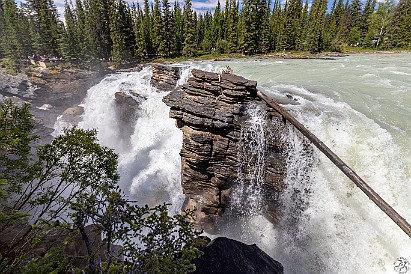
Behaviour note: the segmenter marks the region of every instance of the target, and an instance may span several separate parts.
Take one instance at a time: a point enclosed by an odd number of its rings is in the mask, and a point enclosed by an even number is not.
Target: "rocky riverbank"
[[[53,130],[53,126],[58,116],[62,114],[66,109],[80,104],[85,97],[88,89],[100,81],[109,71],[96,72],[77,70],[55,69],[52,70],[39,68],[28,68],[22,73],[14,75],[7,74],[4,69],[0,68],[0,101],[10,98],[18,103],[28,103],[32,106],[31,111],[35,118],[38,128],[37,133],[43,142],[50,139],[49,135]]]

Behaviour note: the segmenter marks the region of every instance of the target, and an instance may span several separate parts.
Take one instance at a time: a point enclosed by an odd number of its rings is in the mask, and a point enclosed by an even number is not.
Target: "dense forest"
[[[191,0],[186,0],[182,8],[177,0],[173,5],[167,0],[154,0],[154,3],[145,0],[141,6],[137,3],[130,4],[123,0],[74,0],[65,0],[64,21],[59,16],[53,0],[28,0],[17,6],[15,0],[0,0],[0,58],[5,58],[10,66],[16,67],[30,55],[60,57],[70,64],[91,66],[103,60],[111,60],[116,64],[162,57],[173,57],[182,55],[188,57],[209,53],[240,53],[250,55],[260,53],[291,51],[308,51],[314,53],[325,51],[341,51],[347,46],[383,49],[411,49],[411,0],[390,0],[378,3],[374,0],[346,0],[335,0],[331,4],[325,0],[315,0],[311,3],[300,0],[290,0],[283,3],[278,0],[244,0],[240,3],[235,0],[226,0],[224,8],[218,2],[214,11],[199,12],[193,11]]]

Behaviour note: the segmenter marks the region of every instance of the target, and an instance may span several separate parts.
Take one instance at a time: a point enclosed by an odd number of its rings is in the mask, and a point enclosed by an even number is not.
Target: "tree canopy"
[[[70,0],[65,1],[64,24],[58,16],[53,0],[30,0],[19,8],[14,0],[0,0],[0,57],[5,57],[13,68],[17,68],[32,54],[62,57],[69,63],[91,67],[97,61],[112,60],[117,66],[131,61],[183,55],[188,57],[203,53],[236,53],[253,54],[289,50],[299,50],[315,52],[324,51],[340,51],[346,46],[386,49],[411,49],[410,25],[411,19],[410,0],[391,1],[385,2],[352,0],[345,3],[341,0],[334,0],[331,4],[326,0],[316,0],[309,3],[302,0],[278,1],[254,0],[244,0],[240,3],[233,0],[225,0],[225,7],[218,1],[215,9],[203,13],[193,10],[191,0],[186,0],[182,9],[178,1],[171,3],[167,0],[144,1],[143,7],[123,0],[78,0],[74,3]]]
[[[7,101],[0,105],[0,239],[0,273],[15,273],[30,269],[36,273],[41,267],[51,268],[49,261],[59,251],[58,247],[45,257],[41,258],[31,255],[36,247],[53,231],[66,231],[67,240],[59,242],[63,247],[71,234],[78,233],[86,246],[87,254],[84,258],[87,262],[87,271],[91,273],[110,273],[114,268],[121,273],[188,273],[194,271],[196,267],[190,262],[202,253],[195,247],[200,233],[191,226],[192,213],[188,211],[173,216],[169,215],[167,205],[159,205],[153,208],[138,205],[127,197],[118,185],[117,156],[113,150],[98,144],[95,130],[84,130],[77,128],[66,129],[64,134],[54,139],[51,143],[35,148],[36,137],[32,134],[34,127],[28,105],[17,106],[11,101]],[[77,267],[66,260],[68,255],[61,257],[56,256],[52,263],[54,270],[62,267],[74,270]],[[94,240],[87,230],[90,225],[101,234],[104,240],[99,242]],[[3,239],[3,235],[11,235],[7,239]],[[120,249],[115,249],[115,245],[122,245]]]

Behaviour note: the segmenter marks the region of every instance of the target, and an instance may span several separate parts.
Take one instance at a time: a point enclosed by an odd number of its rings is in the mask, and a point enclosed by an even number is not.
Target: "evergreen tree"
[[[271,48],[277,50],[277,51],[282,50],[280,45],[279,45],[283,39],[284,38],[280,37],[282,33],[282,25],[283,27],[282,20],[282,14],[281,5],[279,0],[275,0],[273,9],[270,20],[271,38]]]
[[[231,54],[232,53],[237,51],[238,37],[238,9],[237,4],[235,0],[230,0],[228,4],[229,6],[227,12],[227,20],[226,29],[228,46],[228,50]]]
[[[191,8],[192,2],[191,4],[191,0],[185,0],[184,10],[183,17],[183,24],[185,39],[184,38],[183,50],[182,52],[184,56],[189,57],[195,56],[197,53],[196,49],[195,32],[194,17],[193,12]]]
[[[81,51],[80,42],[81,44],[77,26],[77,20],[75,15],[72,9],[72,5],[71,1],[66,0],[65,3],[64,17],[66,24],[61,39],[63,40],[60,42],[61,52],[66,62],[72,64],[78,64],[80,56]]]
[[[335,0],[330,14],[327,17],[325,34],[324,41],[325,47],[333,51],[341,51],[343,44],[343,34],[342,36],[343,28],[343,21],[345,13],[344,7],[343,0]]]
[[[122,0],[118,0],[113,3],[110,15],[110,34],[113,45],[112,46],[112,58],[116,66],[120,66],[130,60],[133,54],[133,47],[135,39],[133,34],[132,27],[132,23],[131,14],[126,3]]]
[[[137,3],[136,12],[135,10],[134,27],[134,33],[136,40],[136,47],[135,45],[136,51],[136,57],[140,58],[141,60],[147,54],[145,42],[143,32],[144,34],[144,16],[139,4],[140,3]]]
[[[362,45],[363,43],[363,41],[368,32],[370,21],[370,17],[374,12],[376,4],[376,0],[367,0],[362,14],[361,16],[360,33],[360,40]]]
[[[41,55],[56,56],[60,56],[58,42],[61,31],[61,26],[59,23],[57,9],[55,5],[52,0],[28,0],[27,2],[29,11],[30,11],[32,18],[31,24],[33,24],[33,30],[35,33],[33,34],[34,40],[34,47],[37,54]]]
[[[177,0],[174,4],[173,14],[174,22],[174,36],[173,51],[177,54],[181,54],[183,47],[184,38],[183,19],[182,9],[181,8],[178,1]]]
[[[168,0],[162,0],[162,15],[161,13],[162,22],[161,39],[159,45],[159,52],[164,56],[170,56],[172,51],[174,40],[174,22],[172,14],[170,8],[170,4]]]
[[[260,26],[259,29],[259,41],[258,43],[259,47],[258,51],[264,53],[265,53],[269,52],[270,48],[270,31],[269,27],[270,9],[269,4],[265,1],[267,0],[261,0],[259,4],[260,4],[259,11]]]
[[[201,43],[201,47],[204,51],[209,52],[212,50],[213,44],[213,32],[214,34],[213,27],[213,19],[212,15],[210,11],[207,11],[204,16],[204,35],[203,39]]]
[[[14,0],[4,0],[2,4],[3,10],[3,24],[1,45],[4,52],[5,57],[8,59],[6,64],[10,72],[14,72],[19,71],[20,67],[26,63],[27,58],[30,53],[29,45],[26,44],[31,42],[26,40],[27,31],[28,25],[26,18],[18,9]]]
[[[391,22],[389,26],[388,35],[389,42],[388,42],[387,46],[396,48],[407,49],[411,49],[411,0],[400,0],[398,4],[395,9]]]
[[[327,4],[327,0],[315,0],[312,6],[309,16],[308,28],[307,33],[307,50],[313,53],[317,53],[324,49],[324,45],[323,36],[325,19],[324,17],[326,12]]]
[[[348,43],[353,46],[356,46],[360,44],[360,35],[361,21],[362,11],[361,13],[362,5],[361,0],[353,0],[353,1],[350,6],[349,11],[350,18],[349,25],[349,32]]]
[[[241,49],[244,54],[256,54],[259,48],[258,46],[259,36],[258,38],[260,22],[259,17],[259,0],[244,0],[243,3],[242,13],[243,19],[242,34],[242,38],[240,46]]]
[[[153,44],[151,32],[152,32],[152,16],[150,13],[150,9],[148,0],[144,0],[144,13],[142,25],[142,34],[144,42],[144,46],[143,53],[147,55],[148,58],[150,54],[151,55],[154,54]]]
[[[283,31],[279,44],[280,44],[282,49],[291,50],[298,49],[301,42],[301,27],[302,5],[302,0],[292,0],[287,2],[285,6],[282,31]]]
[[[384,3],[380,3],[375,13],[370,16],[369,22],[369,26],[367,34],[364,40],[364,46],[369,47],[373,47],[377,48],[384,44],[388,26],[391,21],[395,8],[394,0],[390,0]]]
[[[154,0],[153,17],[153,30],[152,34],[153,48],[156,55],[158,56],[159,52],[160,45],[164,39],[163,36],[163,25],[161,13],[160,8],[160,0]]]
[[[213,22],[214,37],[213,42],[213,47],[216,48],[219,41],[223,39],[224,39],[224,25],[223,27],[224,21],[224,15],[221,9],[220,1],[218,0],[214,13]]]
[[[110,13],[114,0],[85,0],[84,11],[87,15],[84,21],[84,26],[82,27],[84,35],[87,44],[87,54],[89,57],[89,59],[95,59],[99,58],[104,60],[108,60],[110,58],[112,49],[112,43],[110,33]]]
[[[304,4],[301,18],[300,27],[301,30],[300,35],[300,44],[298,45],[298,49],[300,50],[304,50],[304,48],[306,48],[307,33],[308,25],[309,14],[308,11],[308,0],[306,0],[305,4]]]
[[[196,24],[196,42],[197,48],[201,48],[201,44],[204,38],[205,30],[205,23],[204,19],[203,14],[199,14],[198,17]]]

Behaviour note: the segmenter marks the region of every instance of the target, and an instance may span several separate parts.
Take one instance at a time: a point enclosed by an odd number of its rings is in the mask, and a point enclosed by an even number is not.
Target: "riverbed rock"
[[[195,274],[219,274],[221,273],[228,274],[283,274],[283,266],[268,255],[254,244],[253,245],[249,245],[230,239],[224,237],[220,237],[213,240],[209,245],[202,249],[204,253],[203,255],[194,261],[196,268]]]
[[[278,113],[267,108],[265,104],[257,96],[256,82],[242,77],[227,73],[220,74],[193,69],[191,77],[186,84],[168,94],[163,100],[170,108],[170,117],[176,119],[176,125],[183,131],[183,140],[182,149],[180,153],[182,161],[182,177],[181,182],[187,200],[183,207],[196,210],[196,221],[199,226],[209,232],[214,232],[216,221],[231,203],[231,211],[236,211],[236,206],[232,201],[233,190],[239,187],[240,179],[246,184],[252,184],[256,179],[242,173],[248,172],[243,164],[245,155],[239,155],[239,147],[254,140],[240,135],[249,128],[250,113],[246,110],[251,107],[260,107],[266,114],[264,136],[270,136],[261,141],[266,151],[262,164],[264,169],[261,173],[263,184],[255,187],[262,188],[261,197],[265,206],[261,209],[266,216],[278,216],[277,202],[279,194],[285,187],[283,180],[285,176],[284,144],[279,140],[283,126],[282,118]],[[252,150],[248,161],[252,164],[256,164]]]

